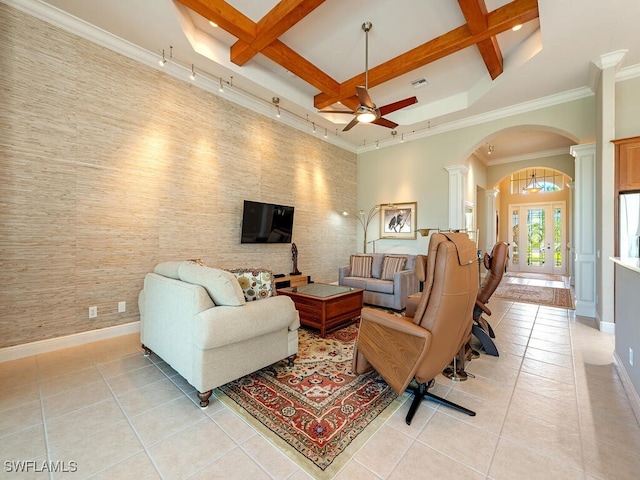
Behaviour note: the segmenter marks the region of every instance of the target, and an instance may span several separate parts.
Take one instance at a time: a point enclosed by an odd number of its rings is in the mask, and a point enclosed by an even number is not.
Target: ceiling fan
[[[346,125],[343,131],[347,131],[359,123],[372,123],[389,128],[394,129],[398,124],[382,117],[383,116],[416,103],[418,99],[414,96],[378,108],[372,101],[368,93],[368,34],[372,27],[372,22],[366,22],[362,24],[362,28],[365,33],[365,86],[357,86],[356,91],[360,104],[355,111],[337,110],[319,110],[320,113],[343,113],[354,115],[350,123]]]

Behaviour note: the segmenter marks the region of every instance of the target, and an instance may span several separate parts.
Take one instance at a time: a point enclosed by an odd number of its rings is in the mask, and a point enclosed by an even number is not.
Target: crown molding
[[[488,161],[486,165],[491,166],[523,161],[532,160],[570,154],[570,147],[561,148],[529,153],[510,157],[506,157],[495,161]]]
[[[589,87],[582,87],[576,89],[549,96],[499,109],[443,124],[435,126],[431,126],[408,134],[404,134],[405,141],[413,141],[419,139],[457,130],[508,117],[544,108],[577,100],[595,95]],[[398,139],[388,139],[390,140],[379,141],[378,149],[388,147],[399,143]],[[360,146],[356,153],[364,153],[376,149],[375,145]]]

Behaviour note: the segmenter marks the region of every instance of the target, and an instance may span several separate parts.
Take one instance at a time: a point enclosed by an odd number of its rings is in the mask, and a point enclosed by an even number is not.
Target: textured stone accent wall
[[[264,267],[287,274],[292,268],[291,245],[240,245],[240,230],[243,199],[295,205],[294,239],[299,251],[298,268],[317,281],[337,281],[337,270],[356,248],[356,222],[342,217],[339,211],[356,209],[356,155],[250,111],[8,7],[0,3],[0,348],[131,322],[139,319],[137,299],[144,277],[161,260],[200,258],[218,267]],[[89,306],[98,306],[98,319],[88,320]],[[118,301],[127,301],[127,313],[117,313]]]

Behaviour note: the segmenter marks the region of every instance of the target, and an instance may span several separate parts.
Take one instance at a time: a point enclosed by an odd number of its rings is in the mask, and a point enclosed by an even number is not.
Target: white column
[[[451,229],[465,229],[464,215],[466,186],[466,174],[468,169],[465,165],[459,164],[445,167],[449,174],[449,223],[448,227]]]
[[[597,281],[596,287],[599,300],[596,305],[596,317],[600,330],[613,333],[614,329],[614,264],[608,259],[614,255],[614,203],[618,200],[614,198],[615,150],[611,140],[615,139],[615,83],[616,72],[626,55],[627,50],[621,50],[600,56],[592,62],[600,71],[596,90],[596,109],[597,113],[596,130],[596,177],[598,196],[596,221]]]
[[[497,234],[497,212],[496,199],[499,192],[497,189],[485,190],[485,209],[486,213],[485,217],[485,251],[490,253],[493,247],[497,242],[498,237]],[[508,221],[508,219],[503,219],[503,221]]]
[[[597,301],[596,294],[596,203],[596,144],[586,144],[571,147],[570,152],[575,159],[575,201],[574,205],[575,233],[574,243],[575,249],[575,275],[576,315],[585,316],[595,318]]]
[[[567,254],[565,261],[569,266],[569,273],[570,285],[575,285],[575,227],[574,229],[575,221],[574,209],[575,195],[575,182],[567,182],[566,186],[569,190],[569,202],[567,211],[570,212],[570,221],[567,225],[568,231]]]

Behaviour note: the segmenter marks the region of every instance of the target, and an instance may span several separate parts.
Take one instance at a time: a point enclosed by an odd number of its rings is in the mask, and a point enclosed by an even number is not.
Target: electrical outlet
[[[126,302],[124,301],[120,301],[118,304],[118,313],[122,313],[126,312]]]
[[[633,348],[630,347],[629,350],[629,362],[630,366],[634,366],[634,353]]]
[[[97,306],[91,306],[93,307],[89,307],[89,318],[91,319],[96,318],[98,314],[97,310]]]

